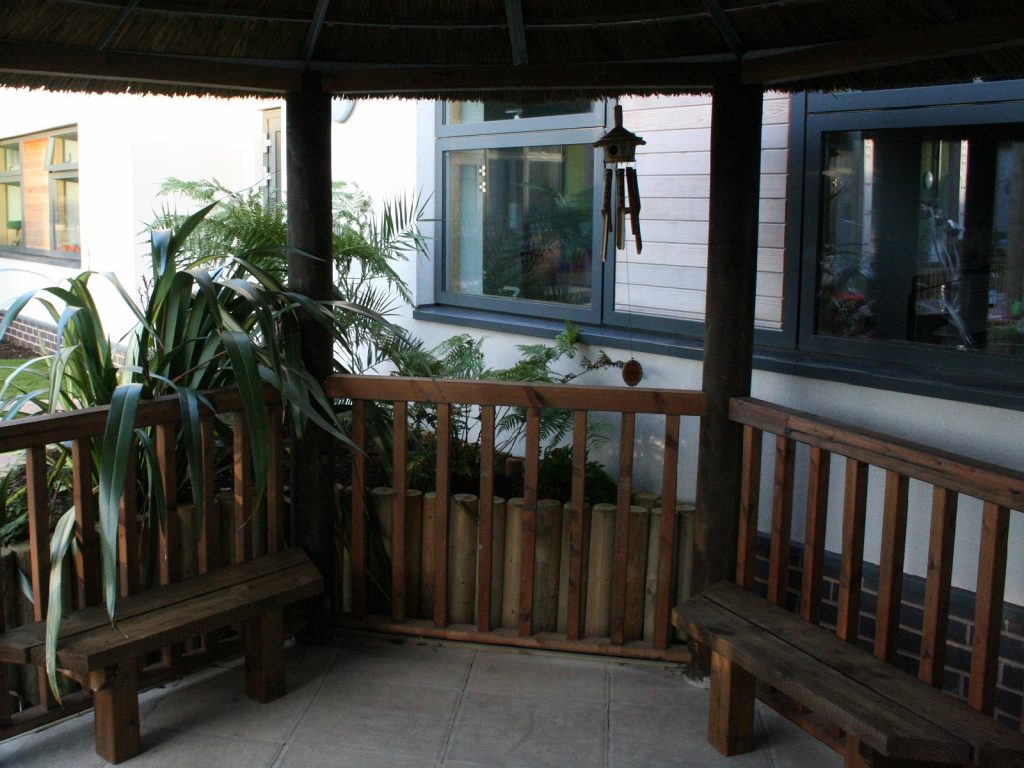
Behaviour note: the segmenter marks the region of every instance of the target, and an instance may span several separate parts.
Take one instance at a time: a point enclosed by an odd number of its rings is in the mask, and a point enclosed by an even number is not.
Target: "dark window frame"
[[[815,332],[818,254],[822,223],[820,175],[825,134],[830,132],[903,128],[940,131],[958,128],[1024,124],[1024,82],[1001,82],[843,94],[801,94],[794,97],[791,123],[790,190],[788,202],[787,265],[785,274],[782,341],[786,347],[836,369],[838,380],[851,379],[838,371],[857,367],[857,379],[872,381],[878,386],[927,393],[936,387],[945,388],[944,397],[974,380],[982,388],[1001,389],[1024,378],[1024,360],[933,346],[914,341],[847,338]],[[977,399],[954,395],[954,399]],[[904,380],[893,386],[893,378]]]
[[[48,140],[44,166],[47,176],[47,208],[49,217],[48,226],[51,242],[55,242],[54,232],[55,224],[53,209],[55,204],[54,185],[55,179],[76,178],[81,183],[79,172],[79,162],[54,164],[50,163],[53,139],[73,136],[78,141],[79,132],[77,124],[70,124],[46,130],[0,138],[0,144],[18,143],[22,164],[17,172],[2,175],[3,180],[8,181],[14,180],[20,185],[22,198],[22,211],[24,217],[24,142],[44,139]],[[0,245],[0,258],[65,267],[78,268],[82,265],[81,252],[81,242],[78,251],[64,251],[53,248],[45,249],[20,246]],[[79,228],[81,228],[81,206],[79,205]],[[24,234],[24,221],[22,221],[22,231]]]

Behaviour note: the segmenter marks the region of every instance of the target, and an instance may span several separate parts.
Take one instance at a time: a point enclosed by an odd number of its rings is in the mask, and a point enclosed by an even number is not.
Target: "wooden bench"
[[[1004,592],[1008,564],[1011,515],[1024,508],[1024,473],[916,443],[749,398],[730,402],[730,418],[744,427],[735,583],[721,581],[675,609],[673,623],[696,642],[698,653],[710,652],[712,697],[708,740],[726,755],[750,749],[754,693],[845,755],[846,766],[974,765],[983,768],[1024,767],[1024,735],[992,719],[1001,704],[1003,719],[1018,714],[997,697],[1004,633]],[[981,532],[964,555],[978,564],[973,594],[962,593],[956,619],[971,653],[946,654],[952,618],[953,573],[958,515]],[[754,594],[758,557],[760,502],[763,433],[775,436],[773,474],[764,598]],[[921,584],[908,596],[911,610],[903,611],[909,523],[913,517],[917,532],[927,528],[927,565]],[[866,531],[880,532],[877,569],[865,563]],[[949,675],[966,694],[966,703],[941,691]],[[832,600],[834,633],[821,626],[826,593]],[[834,526],[841,552],[826,553],[826,529]],[[800,522],[805,534],[798,554],[790,533]],[[845,463],[842,481],[832,469],[833,457]],[[794,482],[797,464],[806,465],[805,483]],[[965,626],[964,608],[973,602],[973,624]],[[916,670],[917,679],[895,666],[897,661]],[[802,500],[794,498],[800,485],[807,489]],[[806,462],[797,460],[798,447],[806,452]],[[794,511],[803,508],[803,520],[794,521]],[[917,484],[912,505],[911,482]]]
[[[710,650],[712,663],[709,742],[726,756],[751,750],[756,680],[762,682],[838,726],[846,735],[846,766],[976,765],[980,768],[1007,768],[1024,765],[1024,737],[865,651],[731,583],[722,581],[675,609],[673,619],[676,626]]]
[[[323,592],[323,579],[303,551],[292,548],[121,599],[118,603],[116,625],[112,626],[103,607],[85,608],[64,618],[57,654],[59,670],[93,692],[97,754],[114,764],[140,753],[137,675],[140,661],[145,655],[229,625],[242,624],[247,695],[261,703],[275,699],[284,694],[283,649],[284,638],[283,607],[312,597]],[[45,624],[38,623],[14,628],[0,636],[0,662],[45,665]]]

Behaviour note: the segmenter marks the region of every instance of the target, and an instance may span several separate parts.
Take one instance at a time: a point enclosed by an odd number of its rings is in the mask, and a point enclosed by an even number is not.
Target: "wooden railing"
[[[214,411],[205,408],[201,417],[202,481],[207,490],[199,531],[187,531],[192,515],[176,512],[183,453],[177,449],[177,433],[180,423],[179,399],[171,395],[139,404],[135,427],[152,429],[157,464],[168,511],[159,529],[154,580],[161,584],[175,582],[192,573],[204,573],[228,564],[225,559],[240,563],[283,546],[283,450],[280,405],[273,404],[270,413],[270,475],[265,503],[254,508],[248,429],[237,390],[223,390],[207,395]],[[0,424],[0,452],[25,451],[29,542],[29,579],[32,585],[34,620],[45,620],[49,586],[51,514],[47,484],[47,447],[70,442],[77,544],[73,549],[71,608],[100,604],[102,594],[99,557],[97,505],[93,477],[93,447],[99,443],[107,421],[108,407],[96,407],[68,413],[34,416]],[[66,695],[58,709],[43,675],[39,675],[39,705],[11,712],[11,666],[0,663],[0,740],[91,706],[88,691]],[[143,592],[143,566],[146,543],[142,541],[133,469],[130,465],[119,518],[118,567],[121,595]],[[240,652],[238,643],[207,637],[190,649],[167,649],[161,661],[144,668],[139,682],[146,686],[227,654]],[[228,523],[222,526],[215,490],[215,414],[226,415],[232,427],[231,459],[233,491]],[[4,630],[4,613],[0,610],[0,635]],[[0,579],[0,602],[3,606],[3,583]],[[156,513],[151,511],[150,524],[155,524]],[[272,404],[277,395],[267,392]]]
[[[773,495],[771,501],[771,539],[767,577],[767,599],[776,604],[794,603],[805,620],[819,623],[826,563],[825,536],[830,494],[830,465],[833,454],[846,457],[842,505],[842,550],[839,563],[836,634],[852,642],[871,643],[876,657],[891,662],[897,658],[911,480],[931,485],[931,498],[926,580],[920,634],[917,675],[931,686],[942,687],[947,666],[947,649],[958,502],[963,495],[982,501],[979,548],[961,555],[977,567],[973,624],[970,657],[966,698],[971,707],[991,715],[995,705],[1003,616],[1011,510],[1024,510],[1024,474],[937,449],[812,416],[750,398],[731,401],[730,417],[744,426],[743,478],[737,582],[747,588],[754,587],[763,433],[775,434]],[[865,636],[865,622],[861,622],[865,529],[880,517],[868,508],[870,467],[885,472],[874,635]],[[794,510],[794,467],[798,443],[808,447],[804,528],[799,595],[791,589],[791,532]]]
[[[393,413],[393,493],[390,505],[390,617],[368,617],[367,523],[368,519],[367,454],[360,450],[352,452],[350,552],[353,623],[399,633],[491,643],[658,658],[689,658],[684,648],[670,646],[670,623],[678,556],[676,503],[661,504],[656,560],[645,564],[653,586],[653,634],[645,644],[637,633],[634,565],[626,555],[640,544],[631,532],[635,422],[638,413],[660,414],[665,417],[661,500],[676,500],[681,416],[700,417],[705,411],[705,396],[701,392],[405,378],[332,376],[327,383],[328,395],[352,401],[352,440],[361,450],[367,447],[367,406],[372,401],[390,405]],[[592,514],[584,503],[588,412],[620,413],[619,462],[615,506],[600,523],[609,533],[610,584],[604,637],[593,637],[594,625],[585,614],[605,611],[598,584],[587,584]],[[503,520],[496,518],[494,484],[496,410],[513,407],[525,409],[524,463],[521,508],[508,508],[508,532],[520,548],[513,605],[501,604],[492,578],[507,558]],[[480,455],[479,500],[469,538],[452,535],[448,499],[450,495],[450,427],[453,406],[470,404],[479,415]],[[436,405],[436,482],[433,515],[409,515],[406,476],[409,402]],[[571,498],[565,508],[538,500],[541,410],[549,407],[573,411]],[[454,616],[449,601],[449,559],[460,546],[471,565],[468,576],[476,597],[469,617]],[[429,575],[420,573],[426,596],[418,616],[409,615],[413,598],[408,571],[418,555],[408,545],[410,526],[421,534],[423,559],[432,561]],[[551,600],[563,599],[564,632],[557,631],[537,615],[543,601],[545,617],[552,615]],[[558,566],[551,576],[549,558],[537,556],[542,536],[544,553],[563,551],[568,561],[559,586]],[[514,617],[513,626],[496,626],[503,610]],[[554,536],[568,538],[552,543],[543,532],[553,530]],[[554,514],[553,522],[545,511],[538,520],[538,505]],[[645,566],[641,563],[639,582],[643,588]],[[646,557],[647,533],[642,543]]]

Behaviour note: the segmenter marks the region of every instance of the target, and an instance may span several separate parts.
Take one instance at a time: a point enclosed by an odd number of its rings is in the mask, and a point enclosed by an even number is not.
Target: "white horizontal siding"
[[[642,203],[641,226],[645,245],[640,255],[628,235],[626,250],[617,254],[616,287],[616,309],[641,314],[696,320],[704,318],[708,233],[711,108],[710,97],[688,97],[623,99],[625,127],[643,137],[647,143],[638,149],[637,166]],[[781,328],[785,237],[789,123],[789,97],[771,93],[765,97],[763,112],[756,318],[759,327]]]

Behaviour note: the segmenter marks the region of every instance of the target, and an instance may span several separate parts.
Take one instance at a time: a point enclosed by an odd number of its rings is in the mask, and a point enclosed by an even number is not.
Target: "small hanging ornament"
[[[635,165],[637,147],[646,143],[643,139],[623,127],[623,114],[621,105],[615,105],[614,110],[614,127],[594,144],[594,148],[603,148],[605,165],[602,210],[602,262],[607,261],[607,252],[610,236],[614,237],[616,250],[623,250],[625,246],[625,216],[629,213],[630,227],[638,255],[642,250],[642,240],[640,228],[640,217],[641,203]],[[622,368],[623,381],[629,386],[635,386],[642,380],[643,372],[641,364],[632,357]],[[612,196],[613,180],[615,185],[614,212],[612,208]]]
[[[602,262],[607,260],[607,246],[610,233],[614,235],[617,251],[625,248],[625,215],[629,213],[631,230],[635,240],[637,253],[643,251],[639,217],[641,205],[635,165],[637,147],[647,142],[623,127],[623,114],[621,104],[614,107],[615,126],[593,145],[603,150],[605,166],[602,212],[603,221]],[[612,215],[612,190],[613,178],[616,187],[614,219]],[[627,191],[630,202],[627,207]]]

